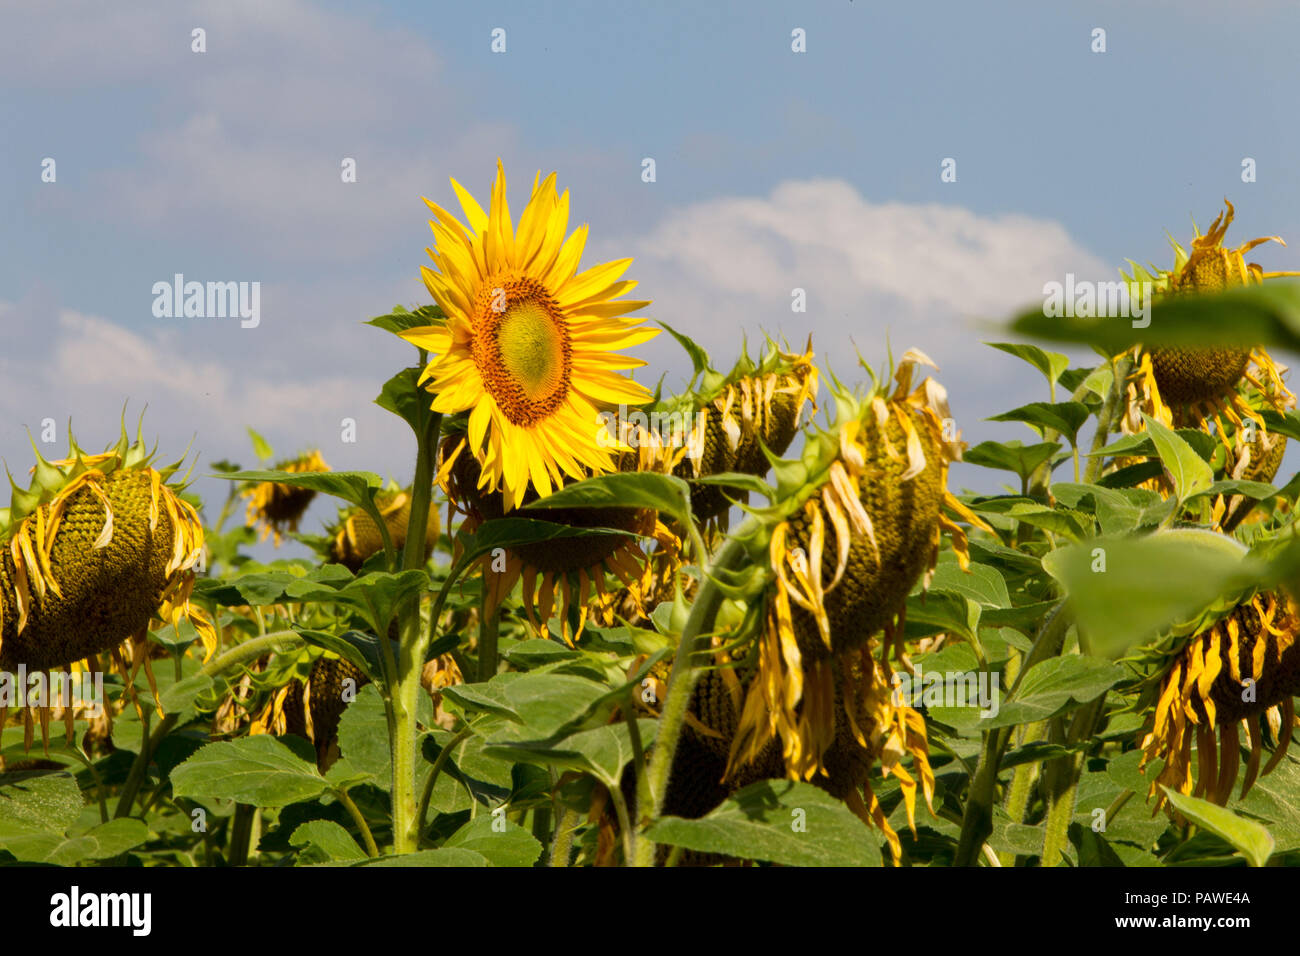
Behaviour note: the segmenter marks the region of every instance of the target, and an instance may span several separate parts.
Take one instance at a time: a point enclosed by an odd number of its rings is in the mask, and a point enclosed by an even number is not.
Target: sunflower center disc
[[[570,380],[570,347],[564,317],[541,285],[531,279],[504,278],[491,296],[485,294],[480,301],[479,328],[474,345],[475,360],[486,388],[507,418],[516,425],[528,427],[553,414],[566,399]],[[504,295],[505,309],[497,305],[500,295]]]
[[[539,401],[549,396],[564,383],[564,359],[561,336],[553,319],[539,303],[529,300],[514,304],[507,309],[498,328],[497,339],[501,361],[505,370],[522,388],[529,401]]]

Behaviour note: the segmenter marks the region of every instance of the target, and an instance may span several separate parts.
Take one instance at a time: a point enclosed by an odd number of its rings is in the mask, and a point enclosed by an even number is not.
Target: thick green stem
[[[954,866],[974,866],[992,829],[992,816],[1000,761],[1011,736],[1011,728],[1005,727],[985,732],[983,748],[978,768],[969,788]],[[1059,653],[1071,621],[1062,603],[1057,606],[1046,619],[1009,692],[1008,699],[1013,699],[1023,677],[1034,665]]]
[[[985,842],[992,831],[992,815],[996,794],[996,784],[1001,756],[1011,735],[1010,728],[1000,728],[985,733],[984,746],[976,773],[968,792],[958,846],[953,862],[953,866],[974,866]]]
[[[202,672],[209,676],[215,676],[227,670],[258,659],[267,653],[292,651],[307,643],[297,632],[290,630],[283,630],[266,634],[241,643],[203,665]]]
[[[1038,778],[1040,766],[1038,762],[1026,762],[1015,768],[1006,799],[1006,807],[1010,820],[1015,823],[1023,823],[1028,809],[1029,797]],[[1047,721],[1038,721],[1027,726],[1022,740],[1019,745],[1023,746],[1044,740],[1047,728]],[[1006,865],[1012,865],[1015,854],[1004,854],[1000,862]]]
[[[735,537],[728,539],[705,575],[685,625],[670,674],[666,696],[647,773],[649,804],[638,810],[640,818],[651,822],[657,818],[664,801],[674,756],[699,671],[695,658],[708,648],[708,636],[724,597],[714,579],[715,575],[737,568],[747,555],[743,542],[755,529],[755,519],[750,518]],[[656,844],[644,836],[637,844],[636,866],[654,866]]]
[[[484,582],[485,587],[483,599],[480,605],[478,650],[478,682],[485,682],[495,676],[499,665],[498,647],[499,631],[499,608],[489,609],[486,582]]]
[[[1127,380],[1132,367],[1132,360],[1126,355],[1113,364],[1113,376],[1112,387],[1098,415],[1097,429],[1092,442],[1088,464],[1085,470],[1084,479],[1085,483],[1095,483],[1099,476],[1104,465],[1105,456],[1097,454],[1105,445],[1123,411]]]
[[[403,611],[400,630],[402,636],[396,688],[392,698],[393,727],[390,741],[392,748],[392,801],[394,848],[397,854],[416,852],[422,827],[416,791],[416,765],[419,754],[417,711],[426,654],[436,617],[427,632],[420,627],[420,600],[418,596],[410,601]],[[411,497],[411,507],[402,561],[402,568],[408,570],[423,566],[438,433],[442,416],[426,412],[416,428],[417,454]]]
[[[552,845],[549,861],[549,866],[554,868],[568,867],[571,854],[573,838],[579,819],[579,814],[574,810],[564,807],[558,816],[557,823],[552,841]]]
[[[625,861],[632,861],[636,859],[637,835],[631,821],[626,799],[620,787],[615,786],[607,788],[615,808],[620,830],[623,835]]]
[[[250,847],[254,818],[258,808],[245,804],[237,804],[230,825],[230,839],[228,847],[228,861],[231,866],[240,867],[246,865]]]
[[[550,837],[552,812],[550,805],[541,805],[534,807],[532,813],[532,821],[531,832],[540,845],[544,846],[546,841]],[[534,866],[541,866],[540,860]]]
[[[1064,741],[1067,746],[1080,748],[1076,753],[1048,762],[1044,770],[1044,781],[1047,803],[1046,829],[1040,865],[1044,867],[1055,867],[1060,861],[1068,844],[1068,828],[1074,814],[1079,782],[1085,758],[1081,745],[1092,737],[1104,713],[1106,694],[1080,708],[1076,713]]]
[[[424,567],[428,518],[432,503],[432,491],[437,439],[441,423],[441,414],[430,413],[424,433],[417,436],[417,457],[406,538],[402,558],[402,569],[407,570]]]
[[[152,751],[150,732],[150,710],[142,710],[141,721],[141,742],[140,749],[131,767],[119,798],[114,817],[123,818],[129,814],[146,775]]]

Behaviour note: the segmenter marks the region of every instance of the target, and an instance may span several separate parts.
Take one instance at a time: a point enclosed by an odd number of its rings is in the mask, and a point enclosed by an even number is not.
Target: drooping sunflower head
[[[1138,411],[1144,411],[1168,425],[1208,428],[1207,421],[1220,412],[1232,419],[1251,414],[1239,399],[1238,386],[1250,382],[1277,410],[1295,405],[1295,398],[1282,382],[1279,368],[1263,348],[1190,348],[1137,346],[1134,351],[1134,374],[1129,388],[1130,408],[1127,430],[1138,431]],[[1155,302],[1162,297],[1213,293],[1240,286],[1256,285],[1270,278],[1298,274],[1290,272],[1265,272],[1258,264],[1245,262],[1245,254],[1266,242],[1286,243],[1278,236],[1256,238],[1233,250],[1221,244],[1234,215],[1233,205],[1225,200],[1226,210],[1217,217],[1206,235],[1197,230],[1190,253],[1171,236],[1175,257],[1174,269],[1164,271],[1152,265],[1149,271],[1131,260],[1132,276],[1120,270],[1132,297],[1142,295],[1141,286],[1146,283]]]
[[[284,534],[297,531],[299,523],[317,493],[313,490],[274,482],[261,482],[248,485],[240,493],[247,499],[246,522],[248,527],[260,527],[261,540],[273,535],[275,546],[279,546]],[[277,464],[275,470],[293,473],[326,472],[330,470],[318,450],[311,450],[295,458]]]
[[[858,719],[846,709],[857,699],[838,690],[846,658],[878,646],[884,676],[889,675],[888,655],[910,667],[903,646],[903,617],[906,597],[934,566],[945,530],[963,567],[967,562],[966,532],[946,511],[982,528],[984,524],[946,489],[947,468],[964,447],[948,413],[945,390],[930,378],[912,387],[913,374],[921,364],[932,364],[921,352],[908,351],[894,374],[894,390],[882,383],[863,397],[833,386],[836,414],[828,429],[810,435],[799,460],[777,462],[770,507],[751,510],[762,518],[762,531],[749,543],[757,561],[768,568],[757,604],[765,609],[754,652],[755,678],[749,686],[731,754],[732,768],[761,759],[764,750],[778,738],[787,773],[808,780],[824,775],[839,719]],[[875,686],[874,668],[858,677]]]
[[[533,626],[545,633],[545,624],[558,612],[564,639],[573,641],[580,634],[593,607],[608,600],[607,574],[639,595],[651,567],[638,539],[653,538],[657,545],[655,553],[674,560],[680,552],[680,542],[651,509],[627,507],[602,508],[534,508],[522,513],[528,518],[583,529],[614,529],[617,533],[562,537],[509,549],[502,555],[487,554],[481,561],[490,610],[504,601],[517,583],[522,582],[524,610]],[[444,462],[439,472],[450,504],[466,517],[461,527],[470,530],[489,520],[503,517],[507,509],[503,493],[482,490],[479,463],[465,451],[465,441],[452,433],[443,443]],[[531,488],[522,500],[528,504],[540,498]]]
[[[935,780],[929,761],[925,718],[896,692],[890,663],[879,653],[880,645],[873,637],[859,648],[838,654],[807,672],[808,682],[822,685],[809,692],[800,710],[810,733],[821,734],[819,767],[803,775],[846,805],[868,825],[876,827],[886,838],[895,862],[901,860],[901,844],[870,783],[873,771],[899,779],[910,828],[914,835],[917,782],[932,813]],[[737,759],[738,742],[742,737],[755,683],[762,678],[753,658],[764,651],[762,646],[731,655],[735,659],[705,673],[695,687],[681,744],[683,755],[674,761],[668,800],[676,797],[681,806],[669,812],[702,817],[730,793],[756,780],[796,775],[780,740],[773,736],[747,759]],[[911,771],[903,764],[910,756]]]
[[[316,749],[318,768],[325,773],[339,756],[338,729],[343,711],[361,688],[370,683],[369,678],[352,663],[332,653],[305,647],[296,654],[276,659],[267,669],[253,676],[252,684],[264,691],[262,709],[249,721],[248,734],[296,735],[310,741]]]
[[[1266,740],[1276,748],[1261,773],[1268,774],[1285,755],[1296,719],[1292,697],[1300,690],[1300,608],[1285,591],[1256,593],[1227,610],[1200,622],[1193,634],[1165,644],[1154,658],[1143,699],[1155,703],[1141,740],[1143,768],[1152,760],[1164,760],[1163,769],[1151,782],[1148,798],[1155,797],[1157,810],[1166,801],[1159,785],[1225,805],[1239,774],[1242,729],[1248,738],[1249,754],[1240,796],[1244,797],[1258,777]]]
[[[803,353],[793,352],[769,338],[757,363],[745,351],[730,372],[724,374],[708,364],[707,354],[687,337],[673,331],[697,362],[691,386],[682,394],[658,401],[648,412],[663,449],[669,452],[673,473],[691,482],[692,509],[697,519],[707,522],[724,517],[733,500],[743,496],[742,490],[693,480],[729,472],[765,476],[771,468],[766,452],[778,456],[785,453],[797,434],[806,404],[815,404],[819,378],[810,341]],[[655,465],[647,456],[648,443],[637,442],[641,468]]]
[[[711,367],[705,352],[685,335],[668,329],[685,346],[697,365],[691,384],[682,394],[659,400],[644,413],[644,420],[629,420],[620,439],[635,448],[619,455],[618,470],[667,472],[688,481],[695,520],[726,530],[729,505],[746,497],[745,490],[696,480],[726,473],[740,473],[762,478],[772,468],[768,456],[784,454],[797,434],[806,404],[814,402],[819,380],[810,343],[803,353],[794,353],[769,338],[757,363],[745,351],[729,374]],[[620,620],[632,622],[664,601],[671,601],[677,587],[694,588],[696,579],[682,575],[681,549],[671,540],[649,555],[638,581],[597,599],[597,620],[604,626],[614,626]],[[669,522],[668,528],[681,537],[684,530]]]
[[[409,329],[402,336],[433,355],[420,380],[434,395],[433,410],[450,414],[468,411],[467,447],[480,466],[482,488],[502,491],[506,511],[519,506],[530,487],[545,495],[566,480],[613,470],[612,450],[598,442],[599,412],[612,406],[645,404],[651,393],[619,372],[645,364],[615,352],[650,340],[659,330],[641,327],[645,319],[628,316],[650,303],[620,298],[637,284],[621,278],[632,259],[617,260],[577,272],[588,231],[585,224],[566,238],[570,194],[557,195],[554,172],[543,181],[539,172],[516,229],[507,206],[505,173],[499,162],[487,213],[456,181],[452,181],[468,225],[430,201],[435,248],[428,250],[436,268],[422,268],[425,284],[445,314],[444,324]]]
[[[142,664],[151,680],[147,637],[152,621],[191,621],[210,656],[217,643],[216,631],[204,613],[189,602],[204,543],[202,524],[194,507],[181,497],[182,483],[170,483],[183,461],[157,468],[141,437],[131,443],[124,428],[117,444],[101,454],[87,455],[72,441],[68,459],[47,462],[38,452],[30,488],[13,487],[11,507],[0,512],[0,670],[13,671],[22,664],[29,672],[68,668],[81,660],[90,671],[98,670],[97,656],[111,652],[125,676],[132,678]],[[130,668],[122,658],[121,645],[131,641]]]
[[[367,559],[383,550],[382,534],[372,518],[359,508],[351,508],[342,513],[337,523],[330,531],[328,560],[345,566],[355,574]],[[393,547],[399,552],[404,548],[410,516],[411,496],[408,491],[392,487],[377,494],[376,503],[387,528]],[[427,518],[425,540],[425,560],[431,555],[440,533],[440,523],[437,509],[431,507]]]

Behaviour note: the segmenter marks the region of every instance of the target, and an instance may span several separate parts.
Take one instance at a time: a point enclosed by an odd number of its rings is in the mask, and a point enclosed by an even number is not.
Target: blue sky
[[[573,223],[591,222],[588,263],[632,254],[649,314],[700,338],[721,362],[732,361],[741,335],[772,328],[801,343],[807,332],[836,369],[848,370],[854,343],[874,361],[914,344],[936,358],[966,439],[1032,437],[1023,427],[982,422],[992,413],[1042,396],[1033,371],[978,345],[987,328],[1065,273],[1110,278],[1125,257],[1169,263],[1165,229],[1186,240],[1192,215],[1205,226],[1228,196],[1238,208],[1229,240],[1274,234],[1300,238],[1294,62],[1300,7],[1285,2],[969,3],[507,3],[115,2],[0,2],[0,192],[6,240],[0,263],[0,318],[8,345],[0,361],[0,453],[15,471],[30,463],[25,427],[70,417],[87,444],[105,444],[124,400],[177,454],[193,435],[203,462],[226,457],[252,463],[243,427],[257,426],[281,452],[317,443],[330,463],[409,478],[409,445],[400,425],[368,402],[411,353],[358,321],[396,304],[429,301],[417,274],[430,240],[421,195],[450,202],[449,174],[483,196],[501,155],[517,211],[534,170],[555,171],[573,194]],[[180,272],[192,279],[262,282],[262,325],[251,330],[225,319],[155,319],[150,288]],[[652,363],[639,377],[676,380],[686,365],[665,335],[639,352]],[[1298,268],[1300,248],[1263,247],[1253,256],[1267,268]],[[809,313],[790,314],[790,288],[807,288]],[[358,443],[339,443],[341,417],[358,419]],[[341,158],[357,159],[358,183],[340,183]],[[992,477],[965,468],[957,482],[989,488]],[[192,28],[207,30],[207,53],[190,52]],[[1257,161],[1257,182],[1240,181],[1242,157]],[[939,181],[944,157],[957,160],[957,182]],[[1107,52],[1090,52],[1093,28],[1106,29]],[[40,182],[43,158],[56,159],[57,182]],[[506,29],[506,53],[491,53],[491,30]],[[657,182],[641,182],[642,158],[655,158]],[[806,30],[807,53],[791,52],[792,29]]]

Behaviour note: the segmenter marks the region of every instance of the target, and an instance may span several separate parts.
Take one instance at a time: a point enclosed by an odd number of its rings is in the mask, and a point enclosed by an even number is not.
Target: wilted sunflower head
[[[764,477],[771,467],[767,453],[778,457],[786,452],[797,433],[806,404],[815,402],[818,386],[818,371],[814,363],[810,340],[803,353],[793,352],[769,338],[757,363],[745,351],[729,373],[719,372],[709,364],[707,353],[683,334],[670,330],[691,354],[696,366],[691,385],[684,393],[658,401],[648,411],[672,474],[690,481],[693,514],[701,522],[724,519],[733,499],[743,498],[743,490],[692,480],[731,472]],[[645,442],[638,441],[638,467],[661,470],[652,447],[648,455]]]
[[[367,559],[383,550],[383,537],[373,519],[360,508],[352,508],[342,513],[336,526],[330,530],[329,560],[344,566],[355,574]],[[376,504],[388,530],[392,546],[400,553],[405,544],[410,516],[411,492],[392,487],[377,494]],[[431,507],[427,519],[425,541],[425,561],[431,554],[440,534],[440,523],[437,509]]]
[[[194,507],[180,497],[183,485],[169,483],[183,462],[156,468],[141,436],[131,443],[124,428],[117,444],[102,454],[85,455],[73,439],[67,459],[47,462],[38,452],[30,488],[13,487],[11,507],[0,512],[0,670],[13,671],[21,664],[30,672],[69,667],[83,659],[95,671],[97,655],[110,651],[128,679],[143,665],[152,683],[146,644],[151,621],[158,619],[177,625],[184,619],[191,621],[210,656],[218,642],[214,628],[202,611],[191,606],[190,598],[204,543],[202,524]],[[130,639],[132,664],[128,670],[119,648]]]
[[[602,508],[531,508],[522,514],[529,519],[584,529],[614,529],[614,533],[562,537],[509,549],[503,554],[486,554],[480,563],[487,587],[489,612],[499,606],[522,580],[524,610],[533,626],[544,632],[546,623],[558,612],[564,639],[573,640],[583,629],[594,603],[608,603],[607,575],[612,575],[635,594],[640,594],[651,568],[646,554],[640,546],[638,538],[655,538],[658,552],[675,557],[680,551],[680,542],[651,509],[626,507]],[[466,516],[461,528],[473,530],[486,521],[503,517],[507,509],[504,493],[483,490],[479,463],[467,452],[464,440],[453,433],[444,440],[439,475],[451,506]],[[535,502],[540,496],[530,488],[522,503]]]
[[[813,665],[805,675],[809,682],[824,685],[806,697],[799,713],[810,735],[821,734],[820,766],[808,777],[815,784],[843,802],[869,826],[877,827],[885,836],[895,862],[901,860],[901,844],[871,786],[872,770],[899,780],[911,830],[915,834],[915,805],[918,779],[931,813],[935,779],[929,763],[925,718],[905,702],[894,686],[893,673],[874,638],[860,646]],[[755,780],[792,775],[791,755],[773,737],[746,761],[736,759],[746,717],[743,709],[759,676],[752,649],[735,661],[705,672],[694,690],[682,744],[686,756],[673,762],[674,792],[689,815],[700,816],[713,806],[695,806],[713,796],[715,805],[727,794]],[[902,763],[909,755],[912,761],[911,773]],[[699,773],[712,774],[712,779],[698,780]],[[721,796],[717,796],[717,781],[723,781]]]
[[[300,521],[316,494],[314,490],[273,482],[252,483],[242,490],[241,495],[248,499],[246,523],[250,527],[260,527],[262,541],[273,534],[275,546],[279,545],[284,534],[297,531]],[[277,464],[275,470],[293,473],[326,472],[330,469],[316,449],[294,458]]]
[[[507,205],[505,173],[499,161],[488,213],[453,179],[468,225],[429,200],[436,248],[428,250],[437,269],[421,269],[426,285],[446,316],[443,324],[409,329],[402,336],[434,356],[420,379],[435,396],[432,409],[444,413],[468,412],[468,449],[481,467],[483,488],[502,492],[506,512],[520,505],[531,486],[543,496],[570,479],[611,471],[611,449],[597,441],[599,411],[618,405],[643,405],[652,397],[645,388],[619,372],[645,364],[614,352],[645,342],[659,330],[639,327],[644,319],[627,315],[649,305],[648,301],[619,300],[637,284],[620,278],[633,260],[621,259],[577,272],[588,231],[585,224],[566,239],[570,194],[557,195],[554,172],[542,181],[539,172],[516,230]]]
[[[1279,368],[1263,348],[1190,348],[1137,346],[1134,351],[1134,375],[1131,380],[1128,431],[1140,431],[1138,411],[1144,411],[1168,425],[1206,428],[1208,419],[1220,411],[1236,421],[1241,414],[1261,419],[1240,400],[1237,386],[1250,382],[1278,410],[1295,405],[1295,398],[1282,382]],[[1221,244],[1234,215],[1233,205],[1225,200],[1226,210],[1217,217],[1206,235],[1197,230],[1191,253],[1171,238],[1176,260],[1172,270],[1145,269],[1131,260],[1132,277],[1120,270],[1132,296],[1140,294],[1141,284],[1148,283],[1153,297],[1215,293],[1231,288],[1262,283],[1265,279],[1298,274],[1290,272],[1265,272],[1258,264],[1245,262],[1245,254],[1267,242],[1286,243],[1278,236],[1257,238],[1231,250]]]
[[[1157,809],[1166,802],[1159,785],[1225,805],[1239,773],[1241,745],[1239,727],[1246,730],[1250,750],[1241,796],[1245,796],[1259,775],[1266,735],[1276,748],[1262,772],[1268,774],[1286,753],[1296,718],[1292,698],[1300,689],[1300,609],[1289,595],[1282,591],[1256,593],[1227,610],[1199,621],[1192,635],[1173,639],[1146,656],[1152,670],[1142,699],[1155,704],[1142,738],[1142,767],[1154,759],[1164,760],[1163,769],[1150,785],[1149,798],[1155,796]]]
[[[770,507],[750,510],[761,518],[761,530],[748,545],[767,570],[754,606],[764,608],[756,644],[756,675],[748,690],[731,755],[732,768],[757,760],[777,737],[789,775],[809,780],[825,773],[827,755],[835,741],[837,720],[850,699],[836,700],[836,661],[881,642],[881,667],[890,653],[909,667],[902,645],[904,604],[911,590],[934,565],[945,530],[963,567],[968,563],[965,530],[945,513],[945,508],[977,527],[985,525],[945,488],[948,464],[959,457],[963,445],[948,413],[945,390],[929,378],[913,387],[913,374],[921,364],[932,364],[921,352],[909,351],[895,371],[893,391],[884,382],[862,397],[838,385],[832,389],[836,413],[829,428],[810,435],[799,460],[777,462]]]
[[[316,749],[318,768],[324,773],[339,755],[337,731],[343,711],[362,687],[370,683],[369,678],[352,663],[332,653],[306,647],[296,654],[287,656],[254,677],[252,683],[265,691],[265,703],[249,723],[248,734],[296,735],[310,741]]]

